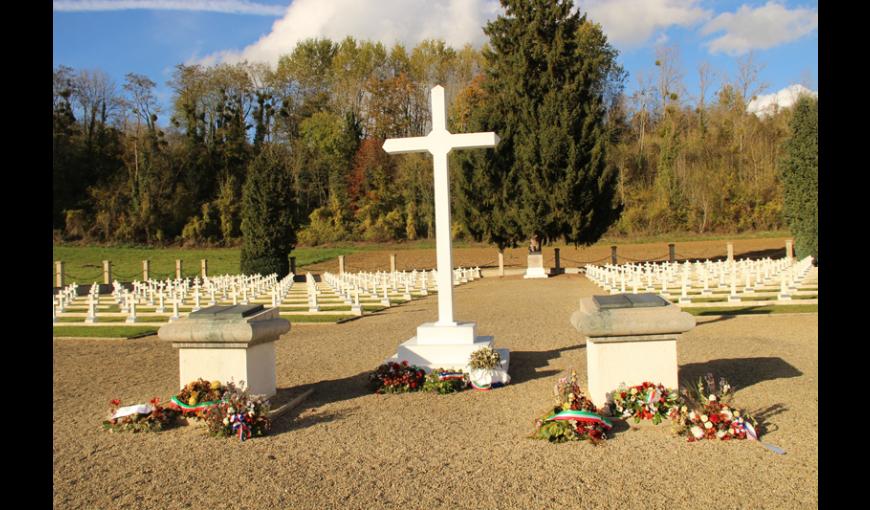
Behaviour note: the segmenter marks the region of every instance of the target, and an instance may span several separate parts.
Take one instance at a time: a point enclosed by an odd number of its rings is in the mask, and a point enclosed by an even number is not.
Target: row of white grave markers
[[[181,307],[191,306],[191,312],[216,304],[247,304],[255,301],[277,307],[287,302],[294,284],[294,275],[290,273],[279,281],[276,275],[226,275],[198,278],[134,281],[127,288],[115,280],[110,298],[121,312],[97,312],[100,299],[96,283],[91,287],[87,296],[88,312],[86,323],[97,323],[99,316],[114,317],[126,315],[126,323],[133,324],[171,311],[169,322],[182,317]],[[415,294],[425,296],[432,289],[437,289],[437,271],[418,271],[389,273],[346,273],[340,277],[328,273],[324,274],[325,289],[310,273],[306,275],[305,291],[309,313],[321,312],[320,300],[324,293],[336,293],[344,304],[349,305],[351,314],[362,314],[363,304],[360,297],[369,295],[384,306],[390,306],[398,299],[409,301]],[[74,302],[78,286],[72,283],[58,292],[53,299],[53,322],[57,322],[58,314],[74,317],[76,312],[66,313],[67,308]],[[455,268],[453,276],[454,285],[480,278],[480,268]]]
[[[652,263],[596,266],[586,265],[586,276],[596,284],[612,294],[622,293],[657,292],[665,298],[670,298],[675,288],[679,288],[679,304],[691,303],[690,293],[704,297],[714,295],[713,287],[721,293],[728,292],[727,301],[731,303],[741,302],[743,298],[751,299],[765,293],[776,292],[776,300],[787,302],[803,283],[812,267],[812,256],[799,261],[787,257],[782,259],[740,260],[711,262],[701,261],[678,263]]]

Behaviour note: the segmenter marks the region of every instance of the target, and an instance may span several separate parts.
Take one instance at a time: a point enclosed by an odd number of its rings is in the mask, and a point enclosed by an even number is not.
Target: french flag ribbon
[[[565,410],[551,416],[543,421],[567,421],[571,420],[576,421],[580,421],[600,424],[607,429],[612,429],[612,423],[608,420],[594,413],[580,410]]]
[[[464,379],[464,374],[461,372],[452,372],[446,371],[444,372],[439,372],[438,377],[439,381],[458,380]]]
[[[246,439],[251,437],[251,433],[249,425],[246,422],[242,414],[235,414],[231,417],[232,429],[234,433],[238,432],[239,437],[240,441],[244,441]]]
[[[757,442],[766,448],[780,455],[786,454],[784,450],[776,446],[763,442],[758,439],[758,435],[752,424],[745,420],[742,424],[745,431],[746,431],[747,437]]]

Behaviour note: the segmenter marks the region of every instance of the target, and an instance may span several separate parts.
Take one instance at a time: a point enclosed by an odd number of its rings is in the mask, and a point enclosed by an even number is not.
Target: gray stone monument
[[[580,300],[580,308],[570,317],[571,324],[586,337],[588,388],[590,398],[596,406],[604,406],[611,398],[611,392],[623,384],[630,386],[640,384],[646,381],[676,389],[678,384],[676,341],[681,334],[694,328],[696,323],[694,317],[654,293],[622,294],[584,298]]]
[[[271,396],[276,393],[275,351],[274,344],[280,336],[290,330],[290,322],[280,317],[278,308],[266,308],[262,305],[239,305],[235,306],[212,306],[193,313],[186,317],[164,325],[158,331],[159,338],[170,343],[179,350],[179,360],[180,388],[189,382],[200,378],[225,382],[246,382],[246,388],[253,394]]]

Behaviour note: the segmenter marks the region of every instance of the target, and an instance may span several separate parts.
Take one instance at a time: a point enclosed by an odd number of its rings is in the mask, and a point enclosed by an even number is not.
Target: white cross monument
[[[494,132],[459,134],[451,134],[446,128],[446,110],[443,87],[439,85],[431,89],[432,130],[427,136],[386,140],[382,148],[389,154],[420,152],[430,152],[434,161],[434,195],[436,222],[437,271],[439,320],[434,323],[424,323],[417,328],[417,335],[399,346],[397,353],[392,359],[428,368],[465,368],[471,353],[483,347],[492,346],[492,337],[477,337],[475,322],[455,322],[453,311],[453,270],[451,247],[451,223],[449,191],[448,154],[452,149],[493,148],[500,140]],[[509,354],[508,349],[499,349],[503,369],[507,369]]]

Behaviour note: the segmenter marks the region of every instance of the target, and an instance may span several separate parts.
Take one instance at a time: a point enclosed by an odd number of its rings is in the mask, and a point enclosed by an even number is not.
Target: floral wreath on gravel
[[[673,408],[679,405],[679,393],[675,390],[668,389],[660,384],[656,385],[650,382],[644,382],[639,385],[627,387],[622,383],[612,395],[612,400],[608,405],[612,415],[623,419],[634,418],[635,424],[643,420],[650,420],[657,425],[664,419],[666,419]]]
[[[374,392],[379,394],[394,393],[402,393],[419,391],[436,392],[440,394],[454,393],[466,389],[469,385],[469,376],[465,371],[440,368],[433,369],[428,375],[425,369],[415,365],[410,365],[406,360],[400,363],[390,362],[381,365],[369,375],[369,388]]]
[[[173,396],[167,406],[160,406],[159,398],[155,397],[147,404],[139,404],[120,408],[120,398],[110,401],[111,407],[109,419],[103,422],[103,428],[112,432],[130,430],[134,432],[145,431],[161,431],[178,424],[181,416],[203,420],[207,424],[209,432],[216,436],[237,436],[242,441],[252,437],[265,435],[271,428],[269,400],[261,395],[250,395],[244,388],[244,380],[238,386],[231,382],[222,385],[219,380],[210,382],[199,379],[186,385],[178,395]]]
[[[555,406],[535,422],[536,429],[531,437],[537,439],[544,439],[556,443],[588,440],[594,444],[601,444],[607,437],[607,433],[612,427],[611,422],[600,415],[593,403],[584,396],[577,382],[576,372],[572,371],[570,378],[560,378],[554,386]]]
[[[135,433],[143,431],[148,432],[158,432],[176,426],[178,422],[179,412],[171,407],[164,407],[159,404],[160,399],[155,397],[146,404],[139,404],[121,407],[121,399],[114,399],[110,401],[110,410],[108,419],[102,422],[103,429],[112,432],[118,432],[131,431]]]
[[[634,417],[636,424],[642,419],[650,419],[656,424],[666,417],[672,422],[674,432],[678,435],[686,436],[688,441],[746,439],[754,440],[763,446],[778,454],[785,454],[782,449],[759,440],[756,419],[732,405],[733,395],[732,386],[723,378],[719,378],[718,386],[713,375],[708,373],[705,377],[699,379],[695,386],[682,388],[679,392],[648,382],[627,388],[622,384],[612,395],[612,401],[609,406],[612,413],[623,419]]]
[[[712,374],[707,374],[704,378],[700,378],[694,387],[683,388],[681,392],[681,405],[671,409],[670,418],[674,424],[674,429],[677,434],[686,436],[689,442],[711,439],[729,440],[734,439],[759,439],[755,429],[757,424],[753,417],[731,406],[733,398],[732,387],[724,378],[720,378],[718,386]]]
[[[423,368],[413,365],[409,365],[407,361],[403,361],[400,363],[392,362],[388,362],[379,366],[374,372],[369,375],[369,386],[371,390],[379,394],[390,393],[401,393],[415,391],[422,389],[426,373]]]
[[[171,404],[180,410],[183,415],[199,418],[204,418],[204,412],[209,408],[221,402],[225,389],[219,380],[209,382],[201,378],[187,384],[179,393],[171,398]]]

